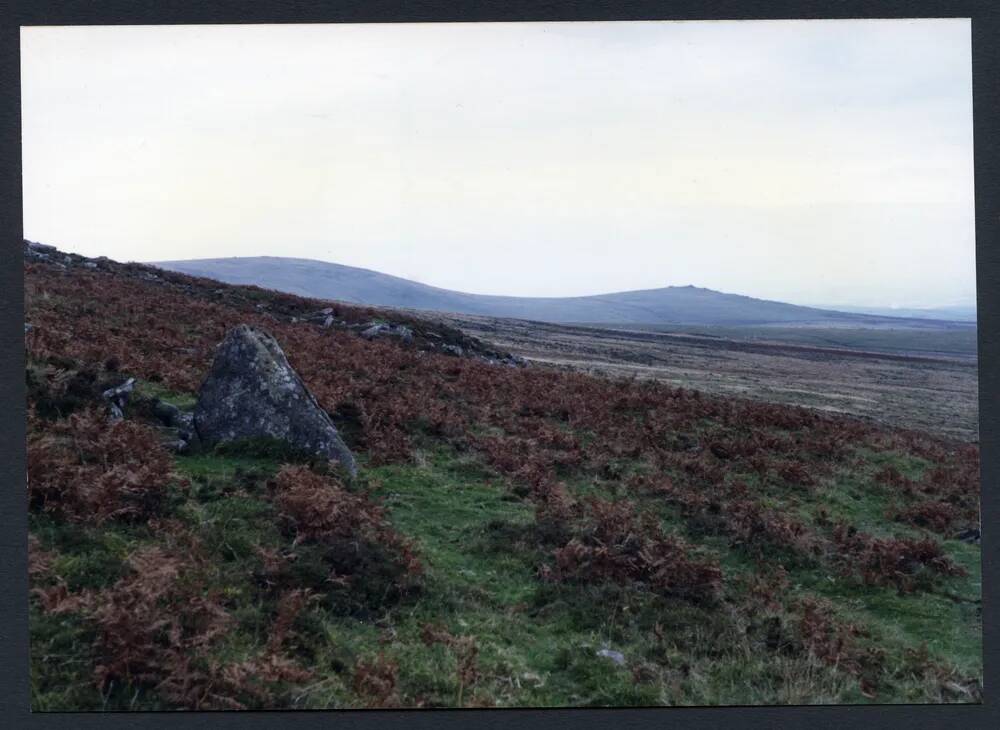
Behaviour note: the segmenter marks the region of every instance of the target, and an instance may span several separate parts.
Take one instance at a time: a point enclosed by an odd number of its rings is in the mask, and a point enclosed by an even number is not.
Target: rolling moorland
[[[503,336],[483,342],[440,320],[200,279],[145,266],[26,248],[25,283],[32,706],[37,710],[776,704],[982,701],[980,546],[957,538],[979,521],[979,457],[976,439],[900,428],[845,413],[714,393],[610,372],[582,372],[567,362],[510,367],[496,353]],[[271,332],[355,454],[360,473],[353,479],[277,442],[246,442],[179,453],[167,449],[173,435],[152,417],[159,402],[190,411],[222,336],[240,322]],[[101,393],[132,377],[137,387],[122,420],[109,421]],[[410,329],[409,340],[361,337],[359,326],[387,320]]]
[[[960,330],[975,339],[975,328],[967,322],[843,312],[801,306],[725,293],[694,286],[677,286],[576,297],[519,297],[470,294],[439,288],[366,269],[313,260],[279,257],[243,257],[235,258],[153,262],[157,267],[234,284],[256,285],[301,296],[342,301],[348,303],[558,323],[584,323],[659,326],[663,324],[737,326],[770,325],[875,328],[904,328],[920,331]]]
[[[659,328],[602,325],[578,326],[466,315],[414,312],[424,318],[453,327],[537,363],[568,370],[616,377],[649,379],[715,394],[802,406],[874,420],[887,425],[917,429],[964,441],[978,440],[978,375],[974,329],[886,329],[876,328],[741,326],[666,326]]]

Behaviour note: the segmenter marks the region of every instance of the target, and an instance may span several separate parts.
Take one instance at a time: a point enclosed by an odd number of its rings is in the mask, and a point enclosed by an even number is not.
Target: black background
[[[310,0],[118,0],[99,2],[83,0],[0,2],[0,231],[3,240],[0,249],[0,728],[146,728],[150,727],[221,728],[434,728],[438,727],[529,728],[768,728],[778,726],[818,728],[863,727],[954,728],[1000,728],[997,623],[996,595],[1000,579],[992,529],[1000,513],[997,496],[1000,387],[1000,131],[1000,4],[997,0],[937,1],[820,0],[626,1],[527,2],[354,0],[337,2]],[[984,704],[980,706],[936,706],[920,705],[540,710],[469,710],[194,713],[29,713],[29,692],[26,559],[27,521],[25,480],[22,231],[19,65],[19,25],[364,22],[431,22],[798,18],[890,18],[895,17],[972,17],[980,407],[983,503]]]

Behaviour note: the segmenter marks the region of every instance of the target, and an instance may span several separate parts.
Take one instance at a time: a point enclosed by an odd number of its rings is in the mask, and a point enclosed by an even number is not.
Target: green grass
[[[367,466],[354,488],[368,489],[383,502],[393,526],[414,542],[425,570],[421,591],[400,601],[364,612],[344,609],[344,594],[322,588],[323,560],[304,549],[296,569],[300,581],[318,584],[323,598],[298,617],[290,651],[315,672],[315,680],[290,692],[286,703],[297,708],[346,708],[364,705],[351,683],[355,666],[380,656],[399,665],[396,696],[401,706],[489,705],[527,707],[870,702],[851,673],[823,664],[811,655],[763,651],[749,638],[759,617],[741,607],[739,576],[750,576],[761,566],[754,557],[730,546],[724,537],[687,534],[678,512],[653,496],[637,498],[643,508],[657,508],[666,530],[678,532],[718,559],[726,577],[726,596],[719,606],[697,606],[626,586],[550,584],[538,579],[536,567],[550,559],[532,538],[533,507],[509,492],[503,481],[473,457],[430,447],[406,465]],[[870,645],[881,647],[894,674],[882,682],[876,702],[955,700],[917,671],[908,670],[908,652],[925,646],[931,659],[954,669],[957,677],[982,676],[979,548],[946,540],[947,553],[969,570],[969,577],[948,579],[937,593],[898,594],[894,589],[866,587],[814,565],[788,565],[792,589],[782,597],[781,622],[792,627],[791,600],[814,595],[832,600],[841,619],[866,628]],[[237,623],[215,654],[235,661],[253,655],[265,645],[275,606],[252,577],[261,564],[257,549],[288,546],[265,485],[281,461],[260,456],[207,454],[176,457],[176,468],[191,486],[172,512],[216,556],[217,582]],[[155,692],[117,690],[103,697],[88,683],[87,628],[69,616],[45,615],[32,608],[33,706],[37,709],[158,707]],[[151,539],[145,528],[69,526],[33,515],[31,529],[45,549],[57,552],[56,569],[72,586],[91,589],[112,584],[122,572],[127,553]],[[812,493],[789,489],[768,492],[776,507],[794,508],[807,520],[820,504],[834,515],[874,529],[884,522],[885,492],[872,483],[871,474],[887,462],[916,477],[924,464],[901,462],[896,456],[870,456],[863,469],[836,474]],[[426,645],[420,636],[427,623],[476,640],[478,678],[469,686],[459,683],[457,650],[441,644]],[[614,496],[614,480],[574,478],[569,486],[576,495]],[[625,667],[596,654],[603,648],[623,653]],[[47,665],[42,657],[68,657],[66,662]]]
[[[135,393],[140,396],[150,398],[156,398],[162,401],[173,405],[182,410],[193,410],[197,401],[197,396],[193,393],[184,393],[171,390],[161,384],[141,380],[136,382],[135,387]]]

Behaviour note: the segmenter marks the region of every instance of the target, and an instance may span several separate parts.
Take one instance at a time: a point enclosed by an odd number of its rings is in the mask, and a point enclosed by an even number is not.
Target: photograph
[[[977,296],[972,39],[970,18],[872,19],[22,25],[19,32],[22,211],[24,345],[26,487],[30,706],[32,713],[199,711],[983,704],[979,342]]]

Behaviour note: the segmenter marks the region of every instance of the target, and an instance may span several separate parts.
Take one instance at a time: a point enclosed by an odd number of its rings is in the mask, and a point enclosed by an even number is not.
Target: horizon
[[[30,27],[21,29],[25,237],[68,251],[123,260],[158,261],[281,255],[363,268],[443,289],[496,296],[567,297],[688,285],[767,300],[817,307],[931,308],[976,306],[972,161],[970,24],[966,19],[858,21],[676,21],[398,25]]]
[[[718,290],[692,283],[686,284],[667,284],[630,290],[598,291],[565,297],[559,296],[524,296],[523,298],[547,299],[602,296],[639,291],[653,291],[663,289],[697,289],[716,293],[769,301],[779,301],[797,306],[825,309],[834,309],[838,306],[874,309],[927,310],[961,309],[970,308],[975,311],[978,309],[976,300],[969,303],[960,302],[927,306],[869,305],[811,303],[771,300],[743,292]],[[478,296],[511,297],[523,296],[498,293],[484,294],[440,287],[424,282],[361,266],[355,266],[317,259],[268,255],[257,256],[242,256],[208,257],[176,260],[172,259],[137,261],[133,262],[153,266],[168,263],[187,263],[247,259],[271,259],[317,263],[362,270],[378,274],[402,279],[422,285],[447,291]]]

